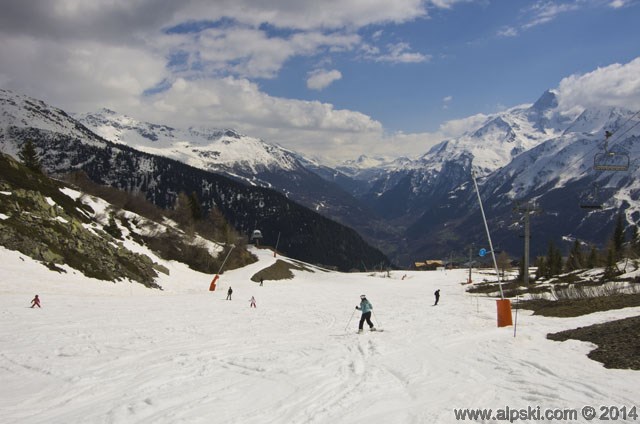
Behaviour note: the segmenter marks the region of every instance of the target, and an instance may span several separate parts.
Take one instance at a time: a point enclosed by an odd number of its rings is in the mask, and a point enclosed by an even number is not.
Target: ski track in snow
[[[344,274],[329,272],[296,272],[294,280],[266,281],[263,288],[249,280],[254,273],[276,261],[268,251],[255,251],[261,262],[222,275],[216,292],[208,292],[209,277],[168,262],[172,275],[160,277],[164,291],[146,289],[133,282],[106,283],[88,279],[76,273],[56,274],[20,255],[0,248],[3,273],[0,277],[0,423],[408,423],[455,422],[453,408],[493,408],[539,406],[543,408],[580,408],[585,405],[637,405],[638,371],[608,370],[585,356],[593,346],[575,340],[561,343],[546,340],[547,333],[639,314],[640,308],[609,311],[572,319],[536,317],[520,309],[516,338],[511,327],[497,329],[495,299],[467,295],[461,282],[466,280],[466,270],[392,273],[392,278],[362,274]],[[374,305],[373,323],[387,331],[356,334],[359,312],[353,310],[363,291]],[[27,307],[34,293],[40,294],[43,306],[40,310]],[[432,307],[435,287],[442,290],[440,305]],[[233,301],[224,301],[229,284],[234,288]],[[248,308],[251,295],[257,297],[257,309]]]

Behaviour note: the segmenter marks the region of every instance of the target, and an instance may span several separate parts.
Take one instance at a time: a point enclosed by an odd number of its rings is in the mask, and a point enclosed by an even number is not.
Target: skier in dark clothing
[[[34,298],[31,302],[31,308],[34,308],[34,306],[38,306],[38,308],[41,308],[40,301],[40,300],[37,294],[36,294]]]
[[[438,289],[434,292],[435,300],[434,306],[438,304],[440,296],[440,289]]]
[[[260,286],[263,286],[263,279],[261,276],[260,281]]]
[[[232,286],[230,286],[227,292],[227,295],[226,300],[231,300],[231,296],[233,292],[233,291],[231,287]]]
[[[359,333],[363,332],[363,325],[365,320],[369,326],[371,331],[375,331],[376,330],[371,320],[372,308],[373,310],[372,304],[367,300],[365,295],[360,295],[361,300],[360,305],[356,306],[355,308],[362,311],[362,315],[359,324]]]

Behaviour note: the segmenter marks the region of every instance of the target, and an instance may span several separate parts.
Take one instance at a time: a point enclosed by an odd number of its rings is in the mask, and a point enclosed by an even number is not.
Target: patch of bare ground
[[[591,342],[597,345],[597,348],[589,353],[588,357],[603,364],[607,368],[640,370],[640,316],[638,316],[560,332],[546,335],[548,339],[559,341],[574,339]],[[620,309],[630,307],[640,306],[640,293],[620,294],[587,298],[551,300],[541,299],[532,300],[520,303],[519,307],[533,310],[535,315],[567,318],[579,316],[601,311]]]
[[[552,300],[544,299],[538,299],[520,302],[519,307],[526,309],[533,310],[535,315],[549,316],[554,317],[574,317],[601,311],[631,307],[640,306],[640,292],[633,294],[621,294],[589,298],[569,299]]]
[[[269,280],[280,280],[293,279],[294,277],[292,270],[314,272],[314,270],[306,266],[302,263],[285,261],[278,259],[274,264],[261,270],[252,276],[251,281],[258,282],[262,279],[266,281]]]
[[[587,354],[589,358],[602,363],[607,368],[640,370],[640,316],[633,317],[560,332],[546,335],[549,340],[564,341],[570,339],[574,339],[595,343],[598,347]]]

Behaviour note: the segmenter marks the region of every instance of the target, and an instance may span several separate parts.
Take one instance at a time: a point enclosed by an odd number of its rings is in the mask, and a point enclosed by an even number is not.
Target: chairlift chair
[[[628,171],[630,162],[630,158],[628,154],[620,151],[606,150],[603,153],[597,153],[594,157],[594,170],[599,171],[608,171],[621,172]]]
[[[592,210],[599,210],[604,209],[600,201],[600,197],[598,193],[598,188],[597,184],[594,188],[594,192],[586,196],[581,200],[579,205],[581,209]]]
[[[613,133],[609,131],[605,131],[604,151],[601,153],[597,153],[594,157],[594,169],[597,171],[608,171],[621,172],[628,171],[630,160],[629,156],[626,152],[617,150],[609,149],[608,144],[609,139]]]

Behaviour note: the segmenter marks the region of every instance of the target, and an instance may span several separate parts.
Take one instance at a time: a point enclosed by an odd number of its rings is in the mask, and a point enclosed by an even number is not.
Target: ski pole
[[[373,311],[372,309],[372,313],[374,317],[378,324],[378,327],[382,327],[382,326],[377,316]]]
[[[349,326],[352,319],[355,314],[355,310],[356,312],[355,308],[346,326],[344,331],[347,331],[348,326]]]

